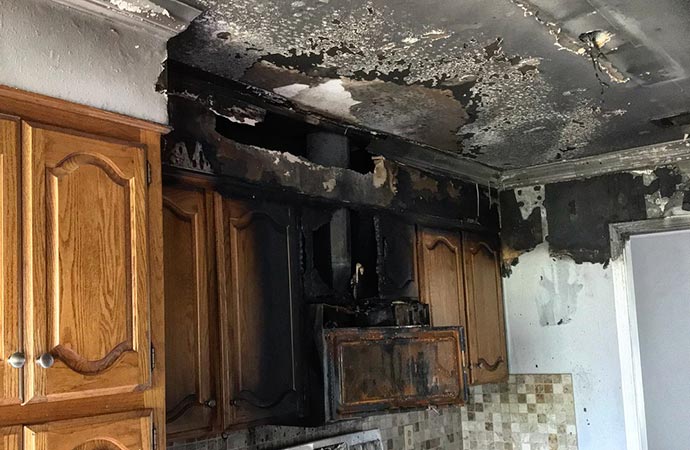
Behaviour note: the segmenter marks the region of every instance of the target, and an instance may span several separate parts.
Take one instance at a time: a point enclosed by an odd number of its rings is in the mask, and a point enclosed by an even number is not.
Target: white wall
[[[579,450],[626,450],[615,310],[611,270],[599,264],[576,264],[569,258],[556,259],[549,255],[547,244],[541,244],[536,249],[521,256],[510,277],[504,280],[505,301],[510,372],[518,374],[543,373],[573,373],[573,379]]]
[[[116,24],[54,3],[50,0],[0,0],[0,84],[63,99],[161,123],[167,123],[166,97],[155,91],[155,84],[161,70],[161,64],[166,58],[166,44],[164,39],[121,24]]]

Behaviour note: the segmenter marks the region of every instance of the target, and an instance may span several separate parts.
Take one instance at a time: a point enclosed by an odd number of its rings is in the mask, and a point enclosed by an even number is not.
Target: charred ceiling
[[[442,0],[409,1],[395,0],[195,0],[205,11],[186,32],[170,41],[170,58],[197,68],[283,96],[290,102],[351,124],[394,135],[500,169],[516,168],[681,138],[686,131],[684,121],[673,120],[687,113],[686,91],[690,86],[687,76],[690,59],[682,44],[690,26],[690,13],[682,0],[611,2],[604,1]]]

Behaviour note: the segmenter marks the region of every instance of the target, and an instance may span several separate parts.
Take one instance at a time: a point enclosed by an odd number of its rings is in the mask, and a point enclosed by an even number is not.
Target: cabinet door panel
[[[80,419],[60,421],[37,425],[28,426],[24,428],[24,450],[152,450],[152,425],[150,412],[142,411],[91,417]]]
[[[463,235],[464,258],[467,290],[468,349],[471,369],[470,374],[472,384],[479,384],[503,381],[508,375],[503,303],[500,273],[500,258],[492,243],[478,236],[467,233]]]
[[[378,250],[377,269],[380,297],[395,300],[401,298],[419,298],[419,289],[417,283],[417,273],[415,247],[416,239],[415,226],[402,222],[397,218],[385,215],[378,215],[375,220]]]
[[[0,428],[0,450],[22,450],[22,435],[20,426]]]
[[[294,274],[296,253],[295,227],[291,210],[278,205],[243,202],[225,199],[223,203],[223,225],[226,231],[227,262],[223,265],[231,272],[221,279],[228,279],[227,301],[221,315],[224,343],[232,343],[224,352],[229,377],[228,402],[235,408],[229,408],[227,421],[234,423],[247,423],[263,419],[296,415],[300,404],[297,376],[296,332],[299,326],[296,305],[295,285],[297,278]]]
[[[146,157],[144,149],[133,144],[115,142],[27,123],[23,125],[24,245],[26,320],[26,340],[31,359],[48,354],[55,359],[53,367],[45,368],[33,363],[27,364],[27,402],[48,401],[139,390],[150,382],[150,366],[147,246]]]
[[[19,121],[0,117],[0,268],[0,348],[0,387],[2,391],[0,398],[0,405],[18,404],[20,400],[20,377],[23,369],[14,368],[7,362],[12,354],[21,350],[20,345],[19,314],[20,284],[19,255],[20,251],[18,198],[19,178]]]
[[[420,276],[422,301],[428,304],[430,308],[431,322],[433,326],[465,326],[465,298],[462,259],[462,243],[460,238],[457,234],[424,228],[419,233]]]
[[[165,187],[163,203],[164,233],[165,282],[166,370],[166,389],[167,433],[172,438],[183,435],[187,437],[208,432],[212,429],[215,415],[215,403],[211,361],[209,312],[213,265],[211,251],[207,201],[211,198],[202,191],[188,189]]]

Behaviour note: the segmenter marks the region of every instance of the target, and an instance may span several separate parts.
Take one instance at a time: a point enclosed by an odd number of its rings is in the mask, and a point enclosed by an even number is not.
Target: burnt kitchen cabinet
[[[500,271],[500,256],[496,242],[475,234],[463,233],[463,265],[465,280],[469,359],[470,363],[470,380],[472,384],[496,383],[505,380],[508,376],[507,357],[502,287]]]
[[[432,326],[461,326],[465,328],[467,336],[470,384],[481,384],[503,381],[508,377],[505,329],[498,248],[496,243],[477,234],[453,232],[419,227],[418,232],[418,253],[421,300],[429,305]]]
[[[326,396],[326,420],[339,420],[361,416],[372,412],[439,405],[462,404],[467,396],[462,348],[463,332],[461,327],[430,328],[426,327],[385,327],[381,328],[335,328],[322,330],[323,336],[325,385],[328,392]]]
[[[299,417],[302,411],[303,401],[299,360],[300,298],[299,251],[295,213],[291,207],[273,203],[223,198],[218,207],[216,221],[219,232],[220,304],[220,332],[222,349],[225,422],[226,426],[262,422],[288,422]]]
[[[215,234],[213,210],[214,193],[191,187],[179,187],[165,186],[163,192],[164,269],[165,295],[166,361],[166,419],[168,436],[172,439],[202,436],[214,430],[218,417],[218,404],[216,394],[215,360],[217,356],[212,352],[218,348],[214,317],[217,303],[216,286]]]
[[[379,214],[374,219],[374,223],[376,232],[378,288],[380,298],[394,300],[401,298],[419,299],[419,288],[417,282],[416,237],[415,226],[402,221],[398,218],[390,215]]]

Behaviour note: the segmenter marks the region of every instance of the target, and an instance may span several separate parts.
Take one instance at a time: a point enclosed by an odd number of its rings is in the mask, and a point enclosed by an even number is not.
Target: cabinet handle
[[[500,365],[505,360],[501,357],[499,357],[494,364],[490,364],[483,358],[479,358],[478,362],[476,365],[477,368],[484,369],[488,371],[493,371],[497,370]]]
[[[36,364],[45,369],[52,367],[55,361],[53,355],[49,353],[44,353],[36,359]]]
[[[14,368],[18,369],[23,367],[25,363],[26,359],[25,354],[22,352],[14,352],[8,359],[8,363]]]

